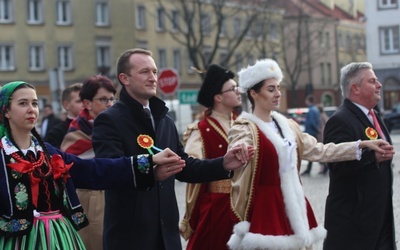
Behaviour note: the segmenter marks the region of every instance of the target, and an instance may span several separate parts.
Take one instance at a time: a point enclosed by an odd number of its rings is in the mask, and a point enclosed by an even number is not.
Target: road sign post
[[[179,92],[178,90],[178,95],[180,104],[188,104],[193,105],[197,104],[197,100],[198,92],[200,91],[196,90],[180,90]]]
[[[166,69],[161,69],[159,74],[158,81],[158,87],[161,93],[166,96],[170,96],[174,95],[179,88],[180,83],[179,80],[179,76],[175,69],[169,68],[164,68]]]

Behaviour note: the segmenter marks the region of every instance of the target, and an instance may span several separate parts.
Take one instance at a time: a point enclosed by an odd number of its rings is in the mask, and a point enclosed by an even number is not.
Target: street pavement
[[[302,177],[302,181],[305,194],[312,206],[317,220],[322,226],[324,222],[325,200],[328,193],[329,179],[328,175],[322,176],[318,175],[320,168],[319,163],[314,163],[310,177]],[[394,182],[393,187],[394,192],[393,199],[394,212],[396,231],[397,248],[400,248],[400,130],[395,130],[390,134],[396,151],[393,161],[394,164],[393,171]],[[185,208],[185,190],[186,184],[176,181],[176,192],[180,214],[181,219],[183,217]],[[322,242],[321,242],[313,246],[313,250],[322,250]],[[182,239],[182,245],[184,250],[186,247],[186,241]],[[307,162],[303,160],[302,169],[306,167]]]

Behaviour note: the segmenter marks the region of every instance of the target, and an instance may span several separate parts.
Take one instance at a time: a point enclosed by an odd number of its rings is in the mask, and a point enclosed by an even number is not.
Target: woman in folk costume
[[[99,75],[88,77],[83,83],[82,88],[79,94],[83,104],[83,108],[77,117],[71,122],[70,127],[62,142],[60,149],[64,151],[78,156],[84,159],[90,159],[95,157],[92,145],[91,138],[94,120],[98,114],[114,104],[114,97],[116,90],[113,83],[108,77]],[[92,250],[102,249],[103,222],[105,201],[104,198],[104,190],[77,189],[78,196],[84,210],[90,222],[89,226],[79,231],[79,233],[87,249]]]
[[[205,78],[198,95],[198,102],[207,108],[204,114],[204,118],[200,121],[189,126],[184,136],[185,146],[185,152],[190,156],[201,159],[210,159],[222,156],[226,154],[228,143],[228,132],[238,114],[233,110],[241,104],[241,98],[238,90],[237,83],[232,79],[235,77],[234,73],[218,65],[214,64],[209,66]],[[233,227],[232,219],[228,216],[230,213],[230,198],[231,180],[229,179],[200,184],[187,184],[186,197],[186,212],[183,220],[180,225],[180,230],[182,235],[186,240],[189,239],[186,249],[227,249],[227,242],[231,234]]]
[[[274,110],[278,108],[281,96],[280,89],[280,83],[282,79],[282,72],[275,60],[265,59],[258,61],[253,65],[241,70],[238,74],[240,90],[246,94],[252,106],[252,113],[242,112],[232,127],[229,133],[230,147],[239,142],[245,142],[254,146],[256,153],[252,161],[241,169],[236,170],[232,179],[231,204],[237,221],[228,244],[231,249],[309,249],[316,242],[325,238],[327,232],[323,227],[318,225],[310,205],[305,197],[299,177],[299,167],[302,159],[318,162],[342,161],[360,159],[362,152],[361,148],[368,147],[383,153],[391,150],[392,146],[381,140],[360,141],[337,144],[326,144],[318,143],[314,137],[302,132],[296,122],[288,119]]]
[[[19,249],[42,249],[46,250],[61,249],[66,250],[86,249],[77,231],[88,225],[88,221],[79,202],[74,185],[84,188],[104,189],[129,187],[136,184],[136,177],[145,178],[140,169],[141,156],[127,157],[122,157],[118,159],[95,159],[85,160],[63,152],[43,142],[36,130],[35,125],[39,116],[38,99],[34,87],[30,84],[19,81],[6,84],[0,90],[0,185],[0,249],[4,250]],[[163,179],[168,177],[165,173],[168,167],[185,164],[179,157],[169,157],[174,153],[168,149],[157,155],[151,156],[145,156],[150,166],[158,164],[155,168],[149,167],[149,173],[148,178],[159,178]]]

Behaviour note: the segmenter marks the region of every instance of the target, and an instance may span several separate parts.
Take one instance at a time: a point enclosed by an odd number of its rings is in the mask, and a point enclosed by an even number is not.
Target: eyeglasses
[[[115,97],[108,98],[104,97],[99,97],[101,98],[94,98],[94,100],[98,100],[103,104],[107,105],[109,101],[110,102],[113,104],[117,101],[113,98]]]
[[[238,92],[239,94],[239,88],[236,86],[232,86],[232,87],[224,91],[221,91],[220,94],[221,94],[232,91],[233,92],[237,94]]]

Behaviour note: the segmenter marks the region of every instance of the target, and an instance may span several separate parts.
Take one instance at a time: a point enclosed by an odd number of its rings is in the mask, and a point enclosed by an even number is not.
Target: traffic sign
[[[179,100],[180,104],[188,104],[193,105],[197,104],[197,100],[198,92],[200,91],[196,90],[181,90],[178,92]]]
[[[174,95],[179,87],[179,76],[175,69],[169,68],[164,68],[166,69],[161,69],[159,74],[158,81],[158,86],[161,93],[168,96],[170,95]]]

